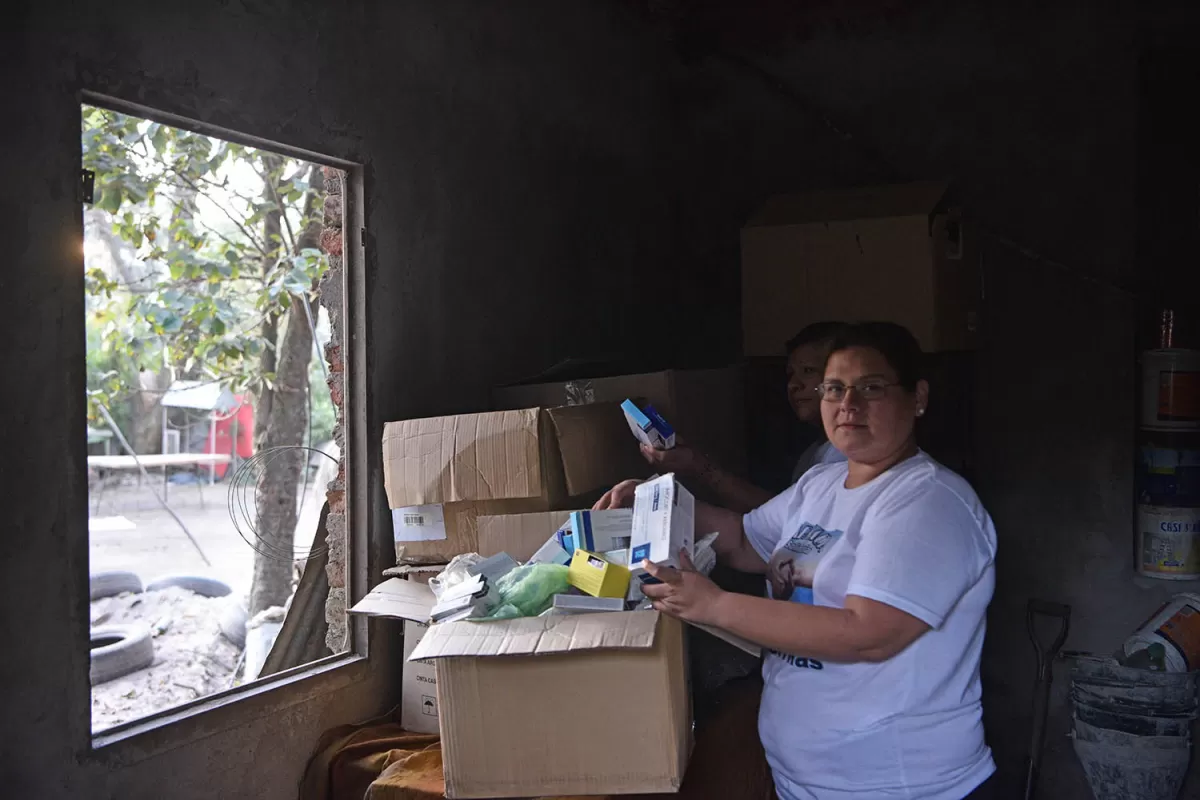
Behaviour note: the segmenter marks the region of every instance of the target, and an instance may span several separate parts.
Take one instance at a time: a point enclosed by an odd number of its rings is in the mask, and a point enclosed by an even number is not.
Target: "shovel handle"
[[[1064,644],[1069,632],[1071,607],[1065,604],[1032,598],[1027,602],[1026,621],[1029,637],[1034,647],[1037,659],[1039,678],[1044,677],[1046,670]],[[1059,629],[1053,641],[1047,646],[1039,639],[1035,626],[1035,620],[1037,616],[1051,617],[1059,620]]]
[[[1041,754],[1044,744],[1053,661],[1061,649],[1069,633],[1071,609],[1069,605],[1032,598],[1027,602],[1026,619],[1028,635],[1035,650],[1037,661],[1037,678],[1034,688],[1031,744],[1028,758],[1024,800],[1032,800],[1036,792]],[[1037,615],[1059,619],[1059,628],[1053,641],[1046,647],[1039,638],[1035,623]]]

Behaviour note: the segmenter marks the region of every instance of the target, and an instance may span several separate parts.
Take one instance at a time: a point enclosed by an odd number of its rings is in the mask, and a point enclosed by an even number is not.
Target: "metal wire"
[[[306,551],[293,545],[285,548],[278,543],[265,540],[260,534],[257,526],[258,514],[258,495],[261,484],[272,468],[282,458],[289,455],[304,457],[301,469],[305,475],[304,486],[308,486],[308,463],[310,454],[320,454],[337,465],[339,460],[319,449],[305,446],[283,446],[263,450],[248,458],[239,465],[230,478],[227,500],[228,513],[239,535],[256,553],[273,560],[292,562],[300,560],[309,560],[323,556],[328,550],[328,543],[314,540],[312,546]],[[291,539],[294,543],[295,526],[298,522],[303,504],[298,497]]]

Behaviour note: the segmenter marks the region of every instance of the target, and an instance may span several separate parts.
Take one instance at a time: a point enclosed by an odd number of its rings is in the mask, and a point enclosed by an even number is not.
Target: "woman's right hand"
[[[630,479],[621,482],[605,493],[594,505],[592,510],[603,510],[629,508],[633,507],[635,490],[643,481],[638,479]]]

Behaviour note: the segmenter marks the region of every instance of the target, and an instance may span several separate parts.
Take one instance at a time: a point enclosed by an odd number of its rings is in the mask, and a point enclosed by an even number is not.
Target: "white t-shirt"
[[[792,487],[743,518],[747,538],[768,564],[768,588],[774,598],[841,608],[848,593],[876,600],[914,615],[932,627],[902,652],[885,662],[844,664],[767,651],[763,665],[764,689],[758,727],[782,800],[881,798],[961,800],[996,769],[983,735],[979,668],[987,608],[994,586],[995,531],[990,517],[966,481],[921,452],[860,487],[846,490],[847,464],[815,466]]]

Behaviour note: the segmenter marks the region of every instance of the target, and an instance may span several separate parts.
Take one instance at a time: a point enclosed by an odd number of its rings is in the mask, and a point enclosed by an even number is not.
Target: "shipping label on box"
[[[672,473],[640,484],[635,490],[630,551],[630,566],[636,568],[645,559],[659,564],[679,567],[679,550],[683,550],[691,557],[694,552],[694,499],[690,492],[679,483]]]
[[[404,661],[402,672],[401,724],[405,730],[416,733],[439,734],[436,670],[434,662],[428,660],[410,661],[409,657],[428,629],[428,625],[406,619],[404,626]]]
[[[447,534],[442,504],[428,504],[425,505],[405,507],[392,510],[394,537],[395,542],[439,541],[447,539]]]

